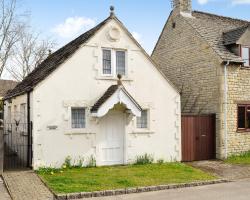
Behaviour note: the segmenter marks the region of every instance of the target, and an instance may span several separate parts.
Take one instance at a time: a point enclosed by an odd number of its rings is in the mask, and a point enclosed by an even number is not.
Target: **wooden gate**
[[[215,125],[215,115],[213,114],[211,115],[182,115],[182,161],[192,161],[205,160],[214,159],[216,156],[216,149],[215,151],[216,145],[215,146],[216,141],[215,132],[216,132]]]

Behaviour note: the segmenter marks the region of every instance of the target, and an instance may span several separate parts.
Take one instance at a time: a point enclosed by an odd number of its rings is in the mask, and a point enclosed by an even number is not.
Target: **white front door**
[[[117,111],[111,111],[106,115],[105,115],[101,121],[101,138],[100,153],[101,165],[111,165],[124,164],[124,144],[125,122],[124,113]]]

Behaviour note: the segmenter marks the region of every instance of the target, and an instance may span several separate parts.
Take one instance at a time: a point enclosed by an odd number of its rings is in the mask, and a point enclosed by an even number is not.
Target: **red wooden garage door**
[[[193,161],[213,159],[216,157],[215,154],[215,115],[182,115],[182,161]]]

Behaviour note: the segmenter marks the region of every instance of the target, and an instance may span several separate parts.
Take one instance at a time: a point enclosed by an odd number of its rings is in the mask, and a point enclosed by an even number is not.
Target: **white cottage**
[[[80,36],[51,55],[8,94],[5,98],[5,122],[18,130],[19,122],[27,122],[27,145],[31,146],[27,151],[25,162],[35,169],[46,166],[60,167],[68,155],[75,161],[80,158],[84,158],[86,163],[91,156],[95,158],[97,165],[106,165],[127,164],[133,162],[137,156],[147,153],[152,155],[155,160],[160,159],[167,161],[181,161],[181,133],[180,94],[159,70],[148,55],[113,13],[113,8],[109,17],[98,25]]]

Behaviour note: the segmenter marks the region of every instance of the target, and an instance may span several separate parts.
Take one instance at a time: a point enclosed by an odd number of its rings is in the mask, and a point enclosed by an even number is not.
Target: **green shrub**
[[[48,167],[40,167],[36,172],[39,174],[52,174],[57,173],[61,171],[62,170],[58,168]]]
[[[87,167],[96,167],[96,160],[94,156],[92,154],[89,158],[88,162],[86,166]]]
[[[71,168],[72,167],[71,160],[72,160],[70,156],[67,156],[65,159],[64,164],[63,162],[63,167],[61,168]]]
[[[152,155],[145,153],[144,155],[138,156],[136,158],[135,164],[138,165],[150,164],[153,163],[154,159]]]
[[[84,157],[79,157],[78,161],[75,163],[74,163],[73,167],[79,168],[83,167]]]
[[[163,164],[164,163],[164,159],[158,159],[157,162],[157,164]]]

